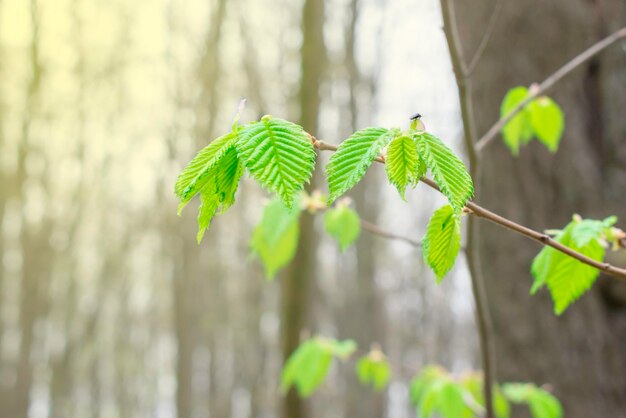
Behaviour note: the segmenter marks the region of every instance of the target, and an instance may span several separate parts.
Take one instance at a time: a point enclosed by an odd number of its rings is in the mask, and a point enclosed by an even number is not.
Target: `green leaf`
[[[454,382],[449,381],[445,383],[441,389],[439,395],[440,398],[438,402],[437,409],[443,418],[455,418],[472,417],[473,414],[470,408],[466,405],[461,388]]]
[[[196,155],[178,177],[175,186],[175,192],[180,201],[179,215],[183,208],[194,196],[198,194],[215,174],[214,168],[218,162],[225,154],[229,150],[233,147],[237,139],[237,132],[231,132],[216,139],[210,143]]]
[[[395,186],[403,199],[405,199],[405,190],[407,186],[414,186],[425,173],[427,169],[425,165],[419,158],[415,141],[408,136],[404,135],[394,139],[389,145],[387,152],[386,163],[386,170],[389,181]]]
[[[319,387],[324,380],[328,372],[332,359],[332,354],[322,346],[317,338],[313,338],[302,343],[289,358],[283,370],[281,381],[281,391],[286,392],[294,384],[298,393],[302,397],[308,397]]]
[[[334,339],[319,337],[315,337],[302,343],[291,355],[284,366],[281,379],[281,390],[284,392],[288,391],[291,386],[295,386],[298,392],[301,397],[308,397],[322,384],[328,372],[333,357],[345,359],[356,350],[356,343],[351,340],[338,341]]]
[[[315,163],[315,152],[308,136],[300,126],[287,121],[269,116],[264,116],[261,121],[249,124],[241,129],[241,139],[237,144],[241,157],[250,173],[262,186],[277,194],[283,201],[287,207],[291,207],[295,199],[306,183],[310,180]]]
[[[235,202],[235,195],[239,182],[244,170],[235,148],[231,147],[226,150],[213,168],[209,169],[208,180],[200,192],[201,200],[198,216],[198,227],[197,240],[199,245],[205,232],[208,228],[213,217],[218,212],[218,208],[221,206],[219,213],[223,213]]]
[[[423,251],[423,255],[426,262],[433,270],[437,277],[438,284],[448,271],[453,267],[460,248],[460,220],[450,205],[445,205],[437,210],[431,218],[427,227],[427,231],[422,243]]]
[[[460,383],[463,388],[470,394],[471,394],[477,404],[484,408],[485,407],[485,403],[483,391],[483,379],[481,373],[472,373],[465,376]],[[493,392],[493,403],[495,415],[499,418],[510,418],[510,406],[508,401],[504,396],[501,389],[497,386],[494,386]]]
[[[535,258],[531,267],[531,271],[535,280],[530,293],[535,294],[542,286],[547,285],[555,305],[555,312],[558,316],[593,285],[599,273],[597,269],[581,262],[546,245]],[[606,228],[605,224],[601,221],[585,220],[581,221],[573,220],[553,239],[558,242],[597,261],[603,261],[605,250],[599,241]]]
[[[502,390],[505,396],[512,402],[519,404],[527,404],[533,417],[536,418],[561,418],[563,415],[563,410],[559,401],[550,393],[532,384],[516,383],[507,383],[502,386]]]
[[[214,215],[216,213],[219,206],[219,201],[213,191],[209,186],[208,191],[206,187],[200,192],[200,198],[201,202],[198,213],[198,224],[197,241],[199,245],[202,240],[205,232],[208,228]]]
[[[430,365],[423,368],[419,375],[412,380],[410,384],[410,393],[411,403],[416,406],[421,404],[427,389],[434,382],[443,377],[445,377],[446,373],[444,369],[438,366]]]
[[[513,155],[518,156],[520,144],[525,144],[529,142],[533,135],[533,129],[526,108],[524,108],[509,120],[502,130],[503,139]],[[525,100],[528,95],[528,88],[520,86],[509,90],[505,96],[501,105],[500,116],[502,118],[506,117],[517,105]]]
[[[358,237],[360,233],[360,219],[358,213],[345,205],[338,205],[337,207],[327,210],[324,216],[324,223],[326,231],[334,238],[338,241],[341,251],[345,251]]]
[[[345,340],[338,340],[320,337],[320,341],[325,347],[333,356],[344,360],[351,356],[357,348],[357,345],[355,341],[349,339]]]
[[[381,390],[385,388],[388,383],[391,376],[391,369],[385,357],[380,351],[374,350],[367,355],[360,358],[357,363],[356,368],[356,372],[360,382],[364,385],[371,385],[377,390]]]
[[[448,199],[455,212],[459,214],[468,200],[473,196],[474,188],[472,180],[463,162],[438,138],[428,133],[416,134],[418,152],[421,159],[431,171],[435,180],[442,192]]]
[[[547,96],[543,96],[534,100],[528,105],[527,109],[532,127],[537,138],[542,143],[553,153],[557,151],[562,135],[564,128],[564,116],[562,111],[556,102]]]
[[[292,260],[296,253],[299,234],[299,218],[300,210],[298,205],[294,205],[291,209],[286,207],[281,200],[273,199],[265,208],[261,220],[253,232],[251,243],[251,247],[254,253],[259,256],[264,265],[267,278],[270,279],[274,277],[277,271],[284,267]]]
[[[331,203],[359,182],[375,158],[379,156],[382,150],[397,134],[399,130],[390,130],[383,128],[371,127],[356,132],[340,144],[337,151],[331,157],[326,169],[330,194],[329,197],[329,204]]]

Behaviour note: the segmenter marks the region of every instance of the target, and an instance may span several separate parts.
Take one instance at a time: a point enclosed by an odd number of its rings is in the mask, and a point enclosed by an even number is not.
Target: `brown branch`
[[[585,264],[589,265],[602,271],[611,276],[618,278],[622,280],[626,280],[626,269],[614,266],[608,263],[597,261],[588,257],[581,253],[559,243],[546,234],[532,229],[517,223],[488,210],[473,202],[467,202],[466,207],[470,213],[476,216],[490,221],[507,229],[511,230],[536,241],[543,245],[551,247]],[[312,143],[316,149],[321,150],[336,151],[338,147],[316,139],[317,138],[311,137]],[[428,178],[424,177],[419,180],[436,191],[441,192],[439,188],[435,182]],[[384,164],[384,160],[379,157],[374,160]]]
[[[514,109],[505,116],[498,120],[478,141],[475,146],[479,152],[495,139],[500,130],[505,126],[508,121],[534,99],[548,90],[564,77],[591,58],[613,44],[626,37],[626,27],[623,28],[606,37],[572,59],[542,82],[536,89],[530,91],[528,97],[517,105]]]

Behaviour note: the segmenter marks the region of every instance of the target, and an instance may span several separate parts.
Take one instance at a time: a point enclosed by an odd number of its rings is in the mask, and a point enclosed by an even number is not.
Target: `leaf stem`
[[[581,65],[599,53],[613,44],[626,37],[626,27],[623,27],[595,44],[575,57],[564,65],[538,85],[538,89],[530,89],[528,97],[520,103],[505,116],[499,119],[476,143],[475,147],[478,152],[482,151],[486,146],[494,140],[497,135],[507,122],[535,98],[539,96],[552,87],[564,77]]]

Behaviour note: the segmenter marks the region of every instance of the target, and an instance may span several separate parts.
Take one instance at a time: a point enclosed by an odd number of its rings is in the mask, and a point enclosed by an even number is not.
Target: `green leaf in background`
[[[180,203],[179,208],[179,214],[187,203],[204,188],[204,187],[216,174],[215,166],[225,153],[233,147],[237,139],[237,132],[231,132],[214,140],[197,154],[185,168],[178,177],[175,186],[175,193],[179,199]]]
[[[535,135],[541,143],[543,143],[552,153],[557,152],[564,128],[564,116],[562,111],[556,102],[547,96],[543,96],[534,100],[528,104],[527,109],[532,127]]]
[[[386,170],[389,181],[395,186],[403,199],[405,199],[405,190],[407,186],[414,186],[425,173],[427,169],[425,165],[419,158],[415,141],[409,136],[404,135],[394,139],[389,145],[386,158]]]
[[[557,151],[564,129],[564,115],[561,109],[554,100],[546,96],[542,96],[531,101],[505,124],[502,130],[503,140],[515,157],[519,154],[520,145],[527,144],[534,136],[553,153]],[[529,91],[527,87],[519,86],[509,90],[503,100],[500,111],[500,117],[504,118],[515,108],[528,97]]]
[[[475,402],[483,408],[485,408],[485,403],[483,391],[483,380],[482,373],[471,373],[462,377],[460,384],[467,392],[471,394]],[[498,386],[495,386],[493,390],[493,404],[496,417],[501,418],[510,418],[510,404]]]
[[[512,117],[502,129],[503,140],[509,148],[514,156],[518,156],[520,144],[524,144],[529,142],[533,135],[533,130],[526,109],[523,109]],[[518,86],[509,90],[503,100],[500,111],[500,118],[506,117],[517,105],[525,100],[528,95],[528,89],[522,86]]]
[[[370,127],[356,132],[340,144],[337,151],[332,155],[326,169],[330,195],[329,196],[329,204],[331,203],[359,182],[375,158],[379,156],[383,148],[400,132],[396,129],[390,130],[384,128]]]
[[[252,176],[264,187],[277,194],[283,201],[287,207],[291,207],[299,193],[310,179],[315,165],[315,153],[309,137],[300,126],[285,120],[264,116],[261,121],[251,123],[243,127],[237,144],[242,160]]]
[[[284,267],[292,260],[296,253],[299,234],[299,221],[300,209],[298,204],[291,208],[287,208],[282,201],[278,199],[273,199],[265,208],[261,220],[254,230],[251,241],[251,248],[253,252],[259,256],[264,265],[267,278],[270,279],[274,277],[277,271]]]
[[[427,388],[434,382],[446,375],[446,371],[442,367],[434,365],[430,365],[423,368],[419,374],[411,381],[409,389],[410,393],[411,402],[414,406],[418,406],[422,403]]]
[[[356,349],[356,343],[351,340],[346,340],[340,341],[333,339],[321,337],[314,337],[302,343],[291,355],[284,366],[281,379],[281,390],[284,392],[288,391],[291,386],[295,386],[298,393],[301,397],[308,397],[322,384],[328,372],[333,357],[345,359],[351,355]]]
[[[328,372],[333,355],[319,344],[318,340],[314,338],[303,343],[297,348],[289,358],[282,372],[281,385],[281,390],[284,392],[288,391],[291,386],[295,386],[298,393],[301,397],[308,397],[319,387],[324,380]]]
[[[432,268],[436,275],[438,284],[448,271],[453,267],[460,248],[460,220],[450,205],[445,205],[437,210],[431,218],[427,227],[427,231],[422,243],[424,260]]]
[[[534,418],[561,418],[563,415],[563,410],[559,401],[550,393],[532,384],[520,383],[507,383],[502,386],[502,390],[504,394],[511,402],[519,404],[527,404],[531,413]]]
[[[391,376],[391,368],[383,353],[378,350],[372,350],[369,354],[360,358],[357,363],[356,368],[357,377],[363,385],[371,385],[377,390],[381,390],[385,388],[389,381]]]
[[[534,281],[530,294],[535,294],[542,286],[547,285],[555,305],[555,314],[560,315],[570,305],[588,290],[594,283],[599,273],[597,269],[564,254],[546,245],[534,259],[531,268],[531,272],[534,277]],[[554,240],[597,261],[602,261],[605,254],[605,249],[601,243],[607,231],[617,220],[614,216],[601,221],[575,219],[554,237]]]
[[[424,381],[422,392],[419,401],[416,405],[418,418],[428,418],[432,417],[451,418],[470,418],[474,416],[472,409],[465,403],[466,396],[471,396],[465,392],[464,388],[451,379],[446,373],[441,375]]]
[[[431,171],[435,180],[442,192],[448,199],[455,213],[460,213],[468,200],[473,196],[474,188],[472,180],[463,162],[438,138],[428,133],[415,134],[417,142],[418,152],[421,159]]]
[[[328,209],[324,215],[324,223],[326,231],[334,238],[338,241],[341,251],[345,251],[349,246],[353,244],[360,234],[360,219],[357,212],[345,204],[341,204],[336,207]]]

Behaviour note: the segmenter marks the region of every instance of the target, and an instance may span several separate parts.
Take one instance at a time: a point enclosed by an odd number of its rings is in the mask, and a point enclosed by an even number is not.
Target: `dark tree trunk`
[[[305,328],[309,314],[308,303],[315,274],[317,239],[312,216],[301,216],[300,227],[300,235],[297,253],[291,265],[282,279],[282,349],[285,361],[299,344],[301,331]],[[306,0],[303,6],[302,17],[302,26],[303,40],[301,52],[301,77],[299,97],[300,111],[299,123],[313,135],[317,135],[319,109],[321,104],[320,87],[324,71],[326,52],[323,38],[324,0]],[[293,389],[286,396],[283,406],[282,416],[286,418],[301,418],[307,415],[306,407]],[[310,190],[315,187],[315,178],[312,179]]]
[[[553,304],[545,290],[537,296],[528,295],[531,283],[530,264],[540,247],[524,238],[484,222],[479,225],[479,247],[495,331],[497,374],[500,381],[531,381],[550,384],[563,403],[569,418],[626,416],[626,288],[602,276],[591,291],[558,318],[553,313]],[[549,93],[562,107],[566,116],[566,127],[560,150],[553,156],[537,141],[523,148],[518,158],[512,157],[499,138],[484,150],[477,182],[478,202],[497,212],[536,229],[559,228],[568,222],[574,212],[586,217],[601,218],[612,214],[619,215],[622,227],[626,218],[626,154],[623,144],[626,134],[624,111],[626,107],[626,57],[620,46],[614,46],[566,78]],[[479,134],[485,132],[498,117],[500,103],[508,88],[541,81],[567,61],[626,22],[626,3],[619,1],[530,0],[506,2],[484,55],[472,78],[476,122]],[[457,14],[466,63],[470,59],[482,36],[495,2],[457,2]],[[626,265],[625,256],[611,255],[615,264]]]

